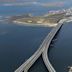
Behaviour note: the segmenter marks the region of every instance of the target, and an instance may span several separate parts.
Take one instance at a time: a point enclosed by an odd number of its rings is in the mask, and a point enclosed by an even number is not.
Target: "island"
[[[63,19],[67,17],[71,16],[72,12],[70,15],[70,11],[72,10],[68,9],[67,10],[63,10],[55,11],[45,14],[42,16],[34,16],[31,14],[27,14],[15,16],[10,17],[9,21],[13,21],[11,22],[22,25],[35,26],[40,26],[38,25],[43,26],[48,27],[46,26],[51,27],[55,27],[61,19]]]

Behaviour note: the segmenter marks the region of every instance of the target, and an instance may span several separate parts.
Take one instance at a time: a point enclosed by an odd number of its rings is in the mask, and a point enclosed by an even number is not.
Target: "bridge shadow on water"
[[[32,66],[29,70],[28,72],[48,72],[48,71],[45,65],[44,64],[44,63],[41,55],[36,62],[35,62],[33,66],[32,64]]]

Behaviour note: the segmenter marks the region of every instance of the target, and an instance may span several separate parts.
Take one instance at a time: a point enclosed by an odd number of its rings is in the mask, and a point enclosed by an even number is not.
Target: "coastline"
[[[49,27],[56,27],[59,21],[65,17],[65,12],[61,13],[53,14],[52,15],[50,14],[49,16],[49,14],[42,16],[33,16],[30,14],[23,15],[19,16],[14,16],[9,19],[10,21],[14,23],[19,25],[32,26],[36,26]]]
[[[57,23],[38,23],[32,24],[34,23],[28,23],[15,20],[12,22],[19,25],[32,26],[37,26],[50,27],[56,27],[57,25]]]

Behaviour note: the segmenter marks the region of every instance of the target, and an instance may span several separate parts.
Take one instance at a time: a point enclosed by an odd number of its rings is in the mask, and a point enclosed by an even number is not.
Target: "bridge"
[[[46,37],[36,52],[25,62],[17,69],[16,68],[15,72],[28,72],[28,71],[30,68],[41,55],[42,53],[42,57],[45,64],[49,72],[56,72],[56,71],[52,65],[49,60],[48,55],[47,53],[52,40],[53,40],[53,39],[63,24],[67,19],[64,19],[60,20],[57,26],[51,30],[51,31]]]

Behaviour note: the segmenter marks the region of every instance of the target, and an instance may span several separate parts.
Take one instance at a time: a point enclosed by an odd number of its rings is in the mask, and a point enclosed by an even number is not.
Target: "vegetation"
[[[39,24],[46,23],[58,23],[61,19],[65,17],[65,13],[62,13],[58,14],[54,14],[46,16],[32,16],[28,15],[16,16],[12,17],[10,20],[22,22],[29,23],[37,24],[38,22]]]

